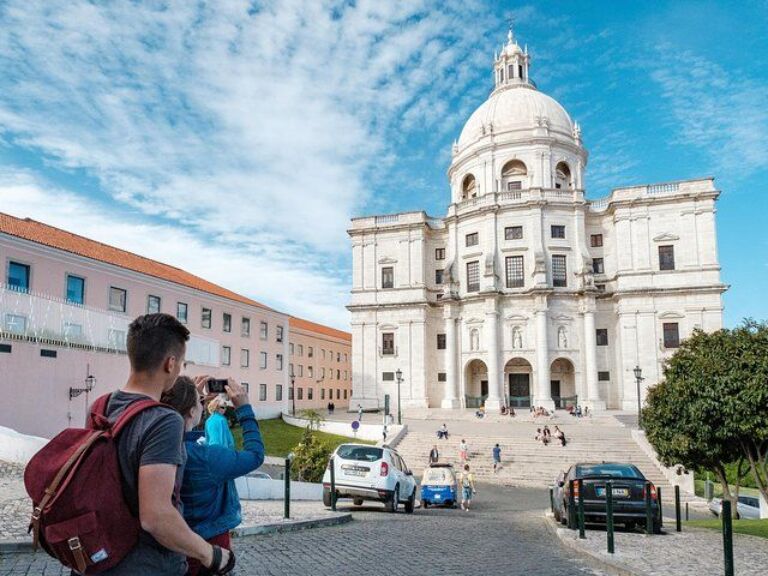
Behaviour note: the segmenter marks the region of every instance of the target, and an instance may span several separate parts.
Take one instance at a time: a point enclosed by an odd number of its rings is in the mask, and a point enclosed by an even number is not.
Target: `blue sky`
[[[373,1],[177,2],[0,0],[0,210],[46,222],[182,267],[277,308],[345,328],[351,258],[346,230],[353,215],[423,209],[436,216],[444,214],[449,196],[446,177],[451,143],[472,111],[488,96],[492,53],[503,41],[510,16],[520,43],[527,43],[533,58],[531,73],[540,89],[558,99],[581,125],[589,156],[587,195],[595,199],[622,185],[714,175],[722,192],[717,215],[723,280],[732,286],[725,299],[728,326],[746,316],[768,318],[764,287],[768,284],[768,189],[768,1],[729,2],[626,2]]]

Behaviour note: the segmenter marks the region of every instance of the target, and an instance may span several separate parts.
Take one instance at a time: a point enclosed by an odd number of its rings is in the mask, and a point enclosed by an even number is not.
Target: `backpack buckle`
[[[70,550],[74,551],[80,549],[81,549],[81,545],[80,541],[78,537],[73,537],[68,540],[68,545],[70,549]]]
[[[35,521],[39,521],[40,518],[42,514],[42,511],[40,507],[35,507],[31,516],[32,520]]]

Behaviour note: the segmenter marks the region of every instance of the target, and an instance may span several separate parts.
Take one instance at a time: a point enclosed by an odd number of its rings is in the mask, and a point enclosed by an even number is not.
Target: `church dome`
[[[496,134],[509,131],[520,130],[526,131],[546,125],[550,132],[558,132],[570,138],[573,138],[574,126],[572,120],[563,107],[554,99],[529,86],[509,86],[496,90],[470,117],[463,128],[458,141],[458,146],[460,150],[474,143],[492,132]]]

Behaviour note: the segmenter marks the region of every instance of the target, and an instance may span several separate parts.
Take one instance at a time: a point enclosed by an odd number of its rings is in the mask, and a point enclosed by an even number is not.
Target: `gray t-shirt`
[[[138,475],[140,466],[155,464],[169,464],[177,466],[176,478],[172,500],[181,513],[181,501],[179,496],[186,456],[183,443],[184,421],[180,414],[169,407],[152,407],[138,414],[119,435],[118,442],[118,455],[122,476],[124,494],[130,510],[138,517]],[[186,571],[186,560],[184,556],[168,550],[158,543],[149,533],[142,531],[138,545],[119,565],[101,574],[107,576],[145,576],[183,575]],[[116,391],[110,398],[107,408],[107,416],[113,422],[132,402],[150,398],[144,395]]]

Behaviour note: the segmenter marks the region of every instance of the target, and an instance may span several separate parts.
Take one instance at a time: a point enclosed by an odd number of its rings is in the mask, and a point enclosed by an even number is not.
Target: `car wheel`
[[[361,498],[354,498],[353,500],[353,504],[356,506],[362,506],[363,502],[363,499]]]
[[[428,507],[428,502],[427,504],[426,500],[421,500],[421,506],[423,509],[427,509]]]
[[[330,508],[332,504],[331,501],[331,496],[330,489],[323,489],[323,502],[324,506]]]
[[[399,487],[400,486],[396,485],[391,497],[386,504],[386,510],[391,513],[396,513],[398,508],[399,502]]]
[[[416,493],[416,489],[414,488],[413,492],[407,501],[406,501],[404,509],[407,514],[413,514],[415,507]]]

